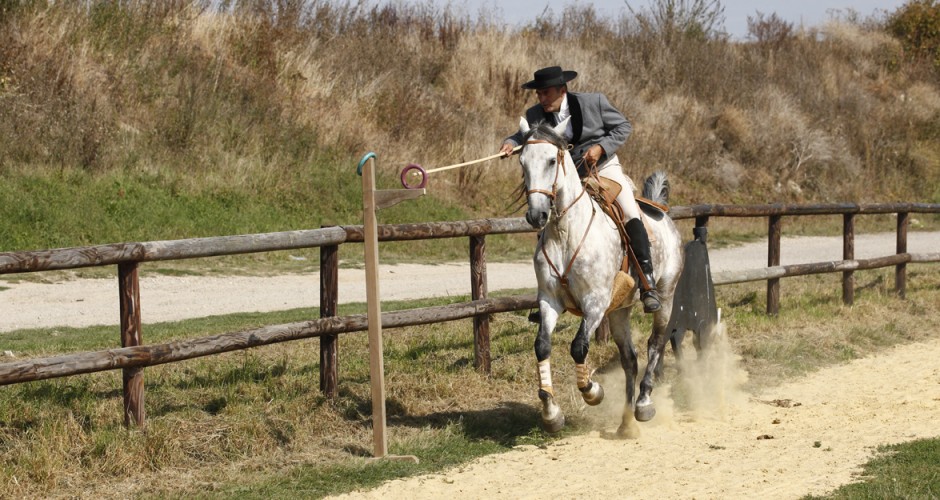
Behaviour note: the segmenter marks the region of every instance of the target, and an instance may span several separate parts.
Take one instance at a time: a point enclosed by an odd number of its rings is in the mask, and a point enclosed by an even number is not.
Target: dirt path
[[[798,498],[807,494],[823,494],[851,481],[878,446],[940,435],[940,333],[930,342],[898,347],[879,357],[863,359],[822,371],[751,398],[727,386],[710,398],[712,408],[680,412],[673,409],[665,391],[659,390],[657,417],[642,426],[639,440],[613,440],[623,398],[608,398],[600,407],[588,409],[608,424],[587,435],[567,438],[542,449],[527,445],[499,455],[491,455],[447,472],[391,481],[374,490],[346,495],[342,498],[514,498]],[[740,369],[726,371],[729,382],[740,376]]]
[[[179,277],[155,275],[141,278],[141,306],[143,323],[154,323],[238,312],[263,312],[319,305],[319,273],[263,277],[228,276]],[[86,279],[61,281],[53,283],[15,282],[16,274],[0,281],[0,333],[25,328],[68,326],[119,325],[117,279]],[[381,267],[380,286],[382,300],[401,300],[428,297],[470,295],[469,264],[399,265]],[[782,239],[782,265],[842,259],[841,237],[798,237]],[[767,246],[764,241],[711,251],[710,258],[713,272],[759,268],[766,265]],[[531,262],[487,264],[488,290],[536,288]],[[856,259],[889,255],[895,247],[894,232],[856,236]],[[365,302],[365,272],[360,269],[340,269],[339,297],[341,302]],[[908,251],[914,253],[931,253],[940,247],[940,232],[910,232]]]

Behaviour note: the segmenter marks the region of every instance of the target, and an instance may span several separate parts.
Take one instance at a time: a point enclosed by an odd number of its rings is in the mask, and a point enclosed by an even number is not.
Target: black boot
[[[630,220],[624,225],[630,240],[630,246],[640,265],[640,276],[641,299],[643,303],[645,313],[653,313],[661,310],[661,304],[653,274],[649,239],[645,228],[641,220],[635,218]]]

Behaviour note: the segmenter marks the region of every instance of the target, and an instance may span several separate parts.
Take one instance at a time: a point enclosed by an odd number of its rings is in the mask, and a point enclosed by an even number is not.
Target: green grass
[[[133,456],[137,475],[185,467],[203,471],[206,464],[243,463],[242,472],[215,480],[212,486],[195,484],[185,488],[202,496],[241,497],[321,496],[368,486],[402,475],[432,471],[522,444],[540,444],[549,439],[537,430],[537,411],[529,404],[495,403],[500,399],[519,400],[506,392],[507,370],[493,383],[475,372],[472,365],[472,340],[466,336],[467,320],[455,324],[424,327],[418,331],[392,330],[386,331],[386,369],[389,374],[389,424],[393,430],[390,453],[421,456],[419,466],[392,462],[371,464],[363,457],[371,456],[370,403],[366,334],[344,334],[341,343],[341,398],[333,403],[316,392],[316,341],[299,341],[146,369],[148,429],[145,434],[121,428],[120,373],[110,372],[21,384],[0,389],[0,430],[8,438],[0,448],[0,473],[39,488],[25,491],[50,491],[63,475],[82,471],[113,478]],[[108,348],[118,343],[114,327],[60,330],[29,330],[4,335],[4,345],[22,357]],[[176,323],[144,325],[144,337],[148,344],[315,317],[316,309],[254,315],[230,315]],[[495,339],[515,345],[530,337],[530,329],[511,327],[524,319],[508,321],[510,328],[496,331]],[[294,460],[301,465],[252,464],[253,458],[302,452],[313,460]],[[485,403],[482,410],[440,402],[481,393]],[[384,304],[385,310],[441,304],[442,299]],[[157,497],[179,495],[179,489],[159,483],[148,489]],[[500,357],[502,363],[527,360],[529,349],[517,349]],[[342,306],[340,314],[363,313],[363,304]],[[470,387],[469,395],[459,385]]]
[[[807,496],[806,499],[854,499],[916,498],[931,499],[940,497],[940,439],[927,439],[906,443],[879,447],[877,451],[878,455],[864,466],[860,477],[861,481],[840,487],[835,491],[824,496]]]
[[[232,235],[319,228],[324,225],[362,225],[360,180],[352,172],[342,189],[319,187],[313,181],[316,177],[312,168],[297,181],[310,187],[310,192],[281,193],[235,189],[192,189],[178,185],[180,179],[121,174],[88,175],[81,172],[62,172],[51,175],[0,176],[0,198],[5,201],[0,208],[0,251],[30,250],[111,243]],[[379,212],[379,223],[402,223],[467,219],[466,212],[454,205],[426,197]],[[457,239],[438,239],[383,245],[383,260],[423,260],[431,254],[441,261],[466,258],[467,242]],[[287,260],[286,254],[282,252],[220,259],[230,273],[233,267],[246,267],[246,262]],[[497,247],[502,243],[511,255],[520,255],[521,247],[510,236],[493,237]],[[293,254],[303,256],[318,265],[316,250],[295,250]],[[170,274],[186,263],[163,263],[162,268]],[[343,259],[361,260],[361,255],[350,254]]]

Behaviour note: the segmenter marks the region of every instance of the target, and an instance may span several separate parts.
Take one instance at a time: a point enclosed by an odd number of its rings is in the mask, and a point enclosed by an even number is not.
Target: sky
[[[747,16],[755,17],[757,11],[767,16],[775,13],[785,21],[793,23],[794,27],[820,27],[831,18],[832,13],[844,12],[851,8],[864,18],[876,13],[893,12],[907,0],[726,0],[719,3],[724,7],[725,29],[733,38],[744,39],[747,34]],[[548,7],[557,15],[570,5],[593,5],[598,14],[619,18],[621,14],[627,13],[627,0],[513,0],[508,1],[486,0],[463,0],[459,1],[443,0],[387,0],[378,3],[411,3],[424,4],[429,3],[443,7],[450,6],[456,12],[464,12],[474,17],[482,11],[487,17],[513,25],[523,25],[532,21]],[[651,0],[629,0],[630,6],[636,11],[647,9]]]

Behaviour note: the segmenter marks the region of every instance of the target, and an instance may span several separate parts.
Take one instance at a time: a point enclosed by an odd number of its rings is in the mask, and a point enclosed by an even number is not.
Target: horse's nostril
[[[528,223],[533,227],[539,229],[543,228],[546,224],[548,219],[548,215],[545,211],[540,211],[536,212],[531,210],[526,212],[525,218]]]

